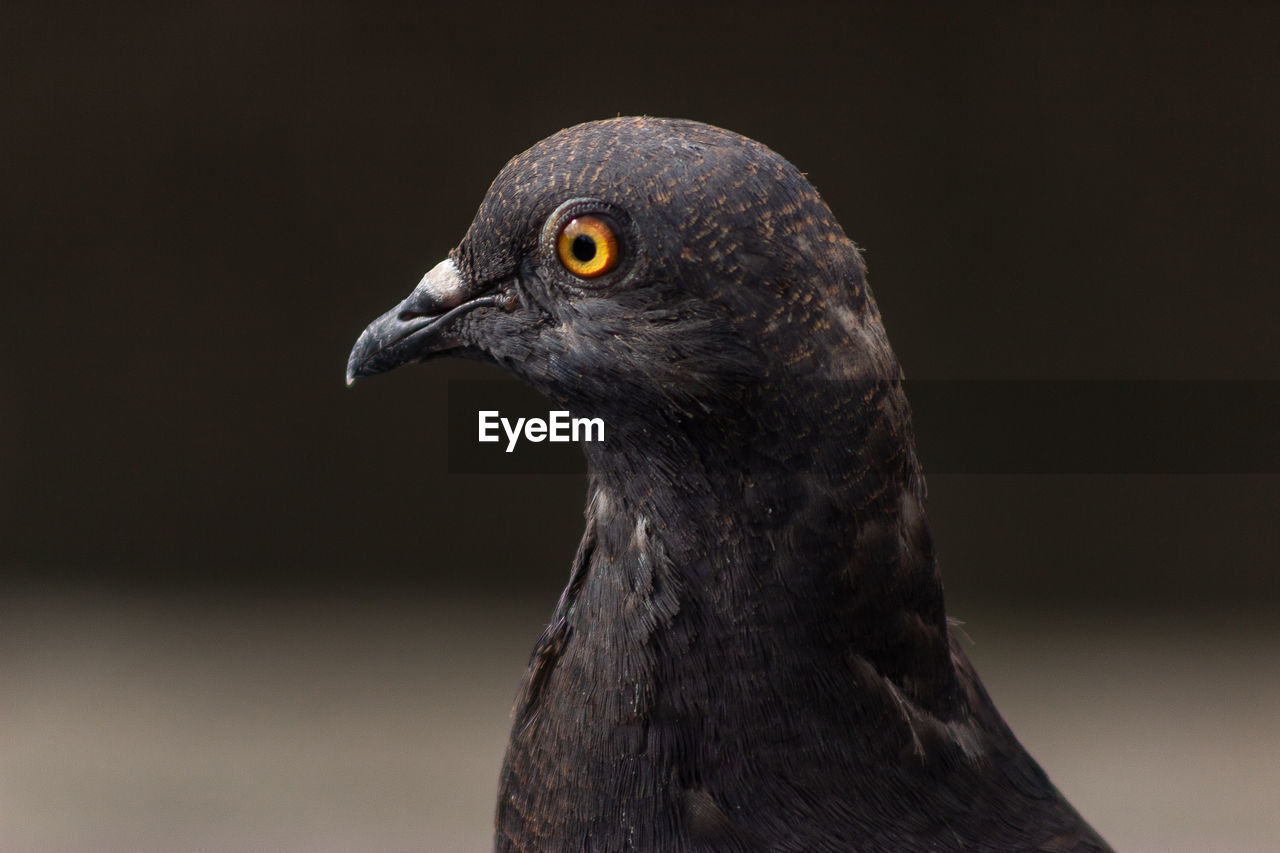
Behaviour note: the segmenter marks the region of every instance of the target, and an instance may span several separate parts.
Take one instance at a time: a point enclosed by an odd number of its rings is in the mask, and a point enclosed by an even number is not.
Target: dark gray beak
[[[498,304],[495,295],[470,298],[469,287],[452,260],[444,260],[426,274],[408,298],[372,322],[359,337],[350,354],[347,367],[346,380],[349,386],[358,378],[378,374],[411,362],[421,361],[464,345],[450,331],[451,323],[459,316],[479,307]]]

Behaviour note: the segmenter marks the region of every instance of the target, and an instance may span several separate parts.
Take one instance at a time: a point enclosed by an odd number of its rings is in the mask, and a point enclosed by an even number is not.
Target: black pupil
[[[575,259],[580,262],[587,262],[593,259],[596,253],[596,241],[591,237],[587,235],[577,235],[572,242],[571,250]]]

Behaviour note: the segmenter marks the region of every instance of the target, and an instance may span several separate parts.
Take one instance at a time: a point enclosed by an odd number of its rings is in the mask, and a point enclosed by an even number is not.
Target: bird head
[[[764,407],[790,411],[816,398],[815,381],[898,378],[899,372],[865,281],[862,259],[814,188],[795,167],[763,145],[731,132],[696,122],[646,118],[620,118],[581,125],[559,132],[512,159],[496,177],[462,242],[426,275],[408,297],[367,327],[350,355],[347,381],[448,354],[496,363],[568,408],[654,429],[701,418],[729,425]],[[793,400],[761,400],[764,391]]]

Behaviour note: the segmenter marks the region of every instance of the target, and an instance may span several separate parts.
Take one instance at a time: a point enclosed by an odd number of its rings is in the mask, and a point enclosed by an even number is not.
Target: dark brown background
[[[138,601],[217,602],[196,638],[276,623],[225,613],[291,613],[323,636],[330,616],[297,616],[288,602],[343,601],[374,614],[349,624],[352,641],[388,627],[376,603],[395,598],[451,637],[479,638],[507,607],[525,614],[499,655],[498,698],[476,705],[504,712],[522,658],[557,595],[580,531],[581,477],[445,475],[445,379],[490,375],[479,367],[441,363],[343,388],[344,358],[362,326],[403,296],[461,236],[488,184],[506,159],[561,126],[632,112],[698,118],[761,139],[807,172],[866,255],[888,329],[909,376],[919,379],[1280,379],[1275,241],[1280,225],[1280,65],[1274,5],[658,4],[555,4],[220,3],[4,4],[0,24],[0,572],[11,615],[8,654],[31,688],[66,675],[82,648],[109,641],[103,618],[128,639],[179,611]],[[1156,661],[1183,636],[1221,637],[1225,625],[1269,625],[1280,598],[1280,479],[1274,476],[946,476],[931,477],[931,508],[954,612],[996,614],[1019,625],[1163,626],[1145,636]],[[1121,742],[1149,724],[1150,708],[1178,702],[1126,682],[1138,709],[1111,732]],[[55,687],[28,702],[32,722],[78,704]],[[127,656],[102,658],[148,686],[167,682]],[[413,672],[429,711],[446,674]],[[146,799],[104,814],[183,815]],[[480,779],[495,776],[501,719],[481,761]],[[30,728],[8,735],[31,748],[32,767],[49,765]],[[316,679],[341,684],[340,667],[317,651]],[[202,837],[199,821],[172,818],[173,837]],[[1168,743],[1203,742],[1205,731],[1171,727]],[[1253,639],[1222,654],[1233,660],[1261,649]],[[337,740],[370,725],[355,711]],[[66,773],[78,779],[79,753],[68,746]],[[1053,644],[1034,626],[1017,642]],[[445,722],[428,742],[452,739]],[[455,683],[477,683],[463,665]]]

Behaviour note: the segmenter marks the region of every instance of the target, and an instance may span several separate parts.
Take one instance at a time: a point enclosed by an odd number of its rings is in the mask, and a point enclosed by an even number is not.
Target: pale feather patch
[[[896,380],[900,375],[883,329],[878,322],[871,322],[848,306],[836,303],[828,306],[827,310],[835,325],[845,333],[845,340],[835,347],[827,363],[827,369],[831,378],[839,380]]]
[[[893,700],[907,726],[912,739],[913,751],[919,758],[924,759],[926,754],[925,745],[920,733],[926,732],[935,738],[949,740],[957,745],[966,759],[974,763],[980,762],[983,752],[983,740],[974,719],[970,716],[958,720],[947,722],[922,709],[904,695],[895,683],[880,674],[869,661],[859,657],[858,661],[866,678],[877,680]]]

